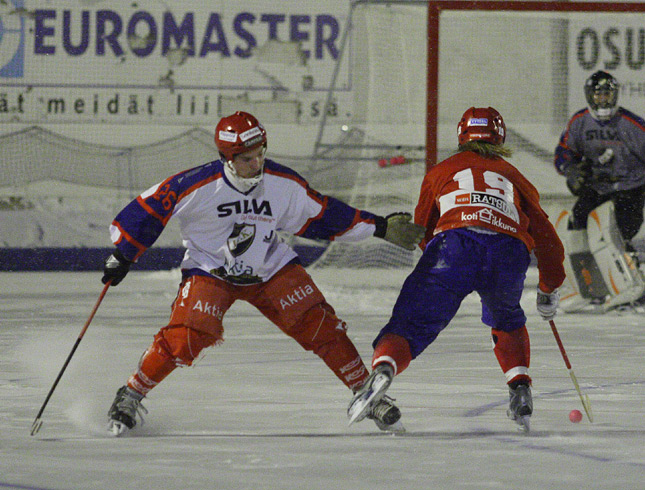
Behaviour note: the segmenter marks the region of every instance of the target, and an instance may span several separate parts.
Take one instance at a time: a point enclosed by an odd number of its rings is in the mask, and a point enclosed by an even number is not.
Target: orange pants
[[[363,384],[369,374],[355,347],[346,334],[346,324],[336,316],[334,309],[328,304],[312,279],[302,266],[293,264],[285,267],[265,283],[243,286],[232,284],[218,278],[196,275],[185,278],[180,285],[178,294],[173,303],[169,324],[157,333],[152,344],[143,354],[137,370],[128,380],[128,385],[145,395],[177,367],[190,365],[203,348],[223,342],[223,317],[236,300],[245,300],[253,305],[285,333],[297,341],[304,349],[316,353],[345,385],[354,390]]]

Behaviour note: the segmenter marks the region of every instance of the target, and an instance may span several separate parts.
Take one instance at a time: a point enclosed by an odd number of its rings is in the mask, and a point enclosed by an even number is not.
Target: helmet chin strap
[[[225,159],[224,169],[226,177],[235,187],[237,189],[242,192],[247,192],[260,183],[263,177],[263,170],[264,166],[263,164],[258,175],[250,178],[244,178],[239,176],[236,171],[230,160]]]

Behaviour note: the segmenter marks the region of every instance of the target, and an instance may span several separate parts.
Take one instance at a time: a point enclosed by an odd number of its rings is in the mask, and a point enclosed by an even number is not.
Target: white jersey
[[[264,168],[264,177],[257,186],[245,193],[238,191],[225,176],[223,161],[219,160],[177,174],[150,188],[130,203],[117,215],[110,228],[112,240],[126,258],[135,261],[160,235],[169,219],[177,218],[186,251],[181,265],[182,269],[197,269],[203,273],[215,275],[235,284],[252,284],[266,281],[287,264],[299,260],[294,250],[280,239],[277,232],[284,232],[309,238],[351,241],[361,240],[374,235],[376,215],[353,208],[332,197],[322,195],[309,187],[305,179],[292,170],[267,159]]]

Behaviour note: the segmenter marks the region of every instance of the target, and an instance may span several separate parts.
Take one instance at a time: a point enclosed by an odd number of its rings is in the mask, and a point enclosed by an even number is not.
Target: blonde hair
[[[471,151],[487,158],[511,157],[513,153],[513,150],[503,144],[498,144],[500,145],[479,141],[469,141],[458,147],[458,151]]]

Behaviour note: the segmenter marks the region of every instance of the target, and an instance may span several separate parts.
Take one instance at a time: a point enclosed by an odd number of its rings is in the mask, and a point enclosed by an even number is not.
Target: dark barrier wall
[[[0,271],[91,271],[102,270],[104,261],[114,249],[110,248],[35,248],[31,249],[19,248],[0,248]],[[166,270],[178,267],[183,257],[184,248],[160,248],[152,247],[146,251],[131,270]],[[299,254],[303,265],[307,266],[317,259],[324,251],[325,247],[303,246],[294,246],[295,251]]]

